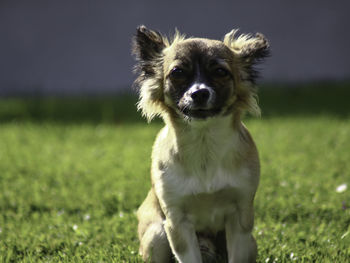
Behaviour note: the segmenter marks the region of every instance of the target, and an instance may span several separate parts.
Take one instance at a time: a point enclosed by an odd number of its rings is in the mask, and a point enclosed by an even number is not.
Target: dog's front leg
[[[202,261],[201,257],[200,250],[197,238],[193,225],[189,222],[182,220],[177,222],[168,218],[167,218],[164,224],[166,233],[172,250],[175,255],[176,259],[181,263],[201,263]]]
[[[249,206],[248,208],[238,210],[238,214],[230,216],[226,221],[225,226],[226,236],[227,248],[229,263],[251,263],[256,262],[257,248],[255,240],[251,233],[253,226],[254,216],[253,211],[253,207]]]

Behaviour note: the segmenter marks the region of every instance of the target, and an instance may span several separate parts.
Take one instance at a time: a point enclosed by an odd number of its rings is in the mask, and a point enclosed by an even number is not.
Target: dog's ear
[[[270,54],[270,47],[268,42],[264,35],[258,32],[255,36],[247,35],[243,34],[237,37],[236,36],[238,30],[233,30],[224,36],[224,44],[230,48],[238,59],[245,70],[247,77],[253,82],[257,76],[257,72],[253,68],[256,64],[260,62]]]
[[[143,74],[148,75],[154,75],[155,73],[154,64],[157,59],[161,56],[163,50],[166,46],[165,39],[159,32],[151,30],[142,25],[138,27],[135,37],[133,38],[132,49],[133,54],[135,54],[136,58],[139,62],[138,68]]]
[[[254,63],[258,62],[262,60],[269,55],[270,51],[268,42],[264,35],[258,32],[255,36],[247,35],[243,34],[238,37],[236,37],[238,30],[233,30],[224,36],[224,42],[236,55],[250,63]]]
[[[238,94],[239,100],[237,108],[239,108],[243,111],[247,111],[257,116],[260,116],[260,109],[257,102],[257,97],[255,83],[256,79],[258,76],[258,72],[255,68],[256,64],[263,61],[268,55],[269,57],[270,49],[267,39],[262,34],[258,33],[255,36],[242,34],[236,37],[238,30],[233,30],[224,36],[223,43],[231,49],[236,59],[235,65],[238,71],[237,81],[239,82],[236,91]]]
[[[133,85],[138,89],[139,93],[138,109],[141,110],[143,115],[150,121],[156,116],[162,114],[163,98],[163,91],[162,87],[163,79],[163,69],[162,71],[163,63],[163,49],[169,45],[167,38],[162,36],[159,32],[153,31],[148,29],[144,26],[139,26],[133,39],[132,46],[132,50],[135,55],[138,62],[135,68],[136,72],[138,72],[138,76]]]

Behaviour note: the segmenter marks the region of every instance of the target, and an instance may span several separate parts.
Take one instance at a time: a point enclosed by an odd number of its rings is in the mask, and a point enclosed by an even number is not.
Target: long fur
[[[258,186],[260,169],[258,154],[253,140],[248,131],[241,121],[241,115],[248,111],[254,115],[261,115],[257,100],[255,80],[257,76],[255,65],[268,55],[270,45],[261,33],[254,36],[243,34],[237,37],[237,30],[233,30],[224,37],[223,41],[193,38],[186,38],[177,31],[174,37],[170,40],[159,33],[140,26],[133,41],[133,51],[138,62],[135,70],[139,75],[135,82],[139,92],[138,108],[149,122],[156,116],[162,117],[166,126],[160,131],[153,146],[151,175],[152,187],[137,213],[139,222],[138,231],[140,242],[140,253],[145,261],[158,262],[173,262],[174,257],[182,263],[218,262],[254,262],[256,258],[256,243],[251,233],[254,222],[253,200]],[[207,63],[191,57],[192,52],[200,52],[199,56],[205,56],[213,51],[221,60],[224,53],[226,58],[224,67],[230,67],[228,78],[224,77],[212,87],[207,86],[204,80],[200,85],[196,82],[179,93],[184,101],[191,101],[193,93],[202,88],[215,95],[213,108],[219,105],[221,110],[200,120],[190,115],[186,115],[177,102],[177,87],[184,88],[182,84],[177,86],[169,80],[169,67],[181,58],[191,60],[197,66],[209,67]],[[170,92],[171,87],[176,90]]]
[[[155,116],[165,117],[167,110],[164,104],[163,87],[163,69],[161,68],[163,61],[164,51],[168,48],[186,39],[186,36],[177,31],[171,40],[155,31],[151,34],[144,33],[146,27],[142,26],[138,28],[137,34],[133,40],[133,53],[139,63],[136,65],[135,70],[139,75],[134,84],[137,88],[139,92],[139,101],[137,107],[150,122]],[[223,42],[236,54],[239,67],[236,83],[237,87],[237,99],[235,107],[231,110],[239,111],[240,114],[246,111],[255,116],[260,116],[260,109],[257,102],[257,89],[255,83],[258,74],[254,67],[259,62],[269,55],[269,44],[263,35],[259,33],[254,37],[248,34],[242,34],[237,37],[238,30],[234,29],[229,33],[225,35]],[[143,52],[137,43],[150,41],[156,39],[156,44],[149,50]],[[144,53],[148,55],[141,55]]]

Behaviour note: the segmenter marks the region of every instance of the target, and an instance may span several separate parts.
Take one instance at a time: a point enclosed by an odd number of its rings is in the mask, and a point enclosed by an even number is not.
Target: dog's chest
[[[163,210],[168,216],[175,217],[180,220],[185,219],[191,221],[197,230],[206,229],[218,230],[222,229],[225,217],[235,212],[237,204],[247,195],[251,195],[255,190],[250,170],[245,162],[241,162],[242,146],[238,133],[230,128],[227,121],[208,127],[200,127],[196,130],[187,132],[185,137],[173,137],[169,135],[168,129],[163,129],[154,148],[153,169],[152,178],[155,190]],[[171,152],[174,148],[174,154],[166,154]]]
[[[224,221],[227,216],[235,213],[236,209],[236,204],[246,192],[250,192],[249,185],[249,174],[248,170],[243,168],[228,170],[218,166],[211,166],[210,162],[204,171],[204,169],[199,173],[188,174],[181,165],[175,165],[164,174],[161,181],[161,185],[155,187],[162,190],[159,193],[169,209],[174,209],[184,216],[195,226],[196,230],[210,229],[214,231],[222,229],[224,225]]]
[[[211,193],[202,193],[195,195],[191,195],[185,196],[181,199],[179,204],[181,208],[180,208],[184,213],[187,220],[192,223],[196,230],[197,231],[209,231],[216,232],[224,228],[225,220],[228,216],[232,216],[236,211],[235,197],[233,188],[227,188]]]

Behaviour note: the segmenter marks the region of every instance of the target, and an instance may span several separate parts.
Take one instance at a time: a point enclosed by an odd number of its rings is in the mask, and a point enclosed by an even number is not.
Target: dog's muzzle
[[[215,108],[215,92],[209,87],[204,84],[194,84],[184,95],[179,104],[180,109],[186,116],[194,118],[198,118],[202,119],[213,116],[219,113],[221,111]]]

